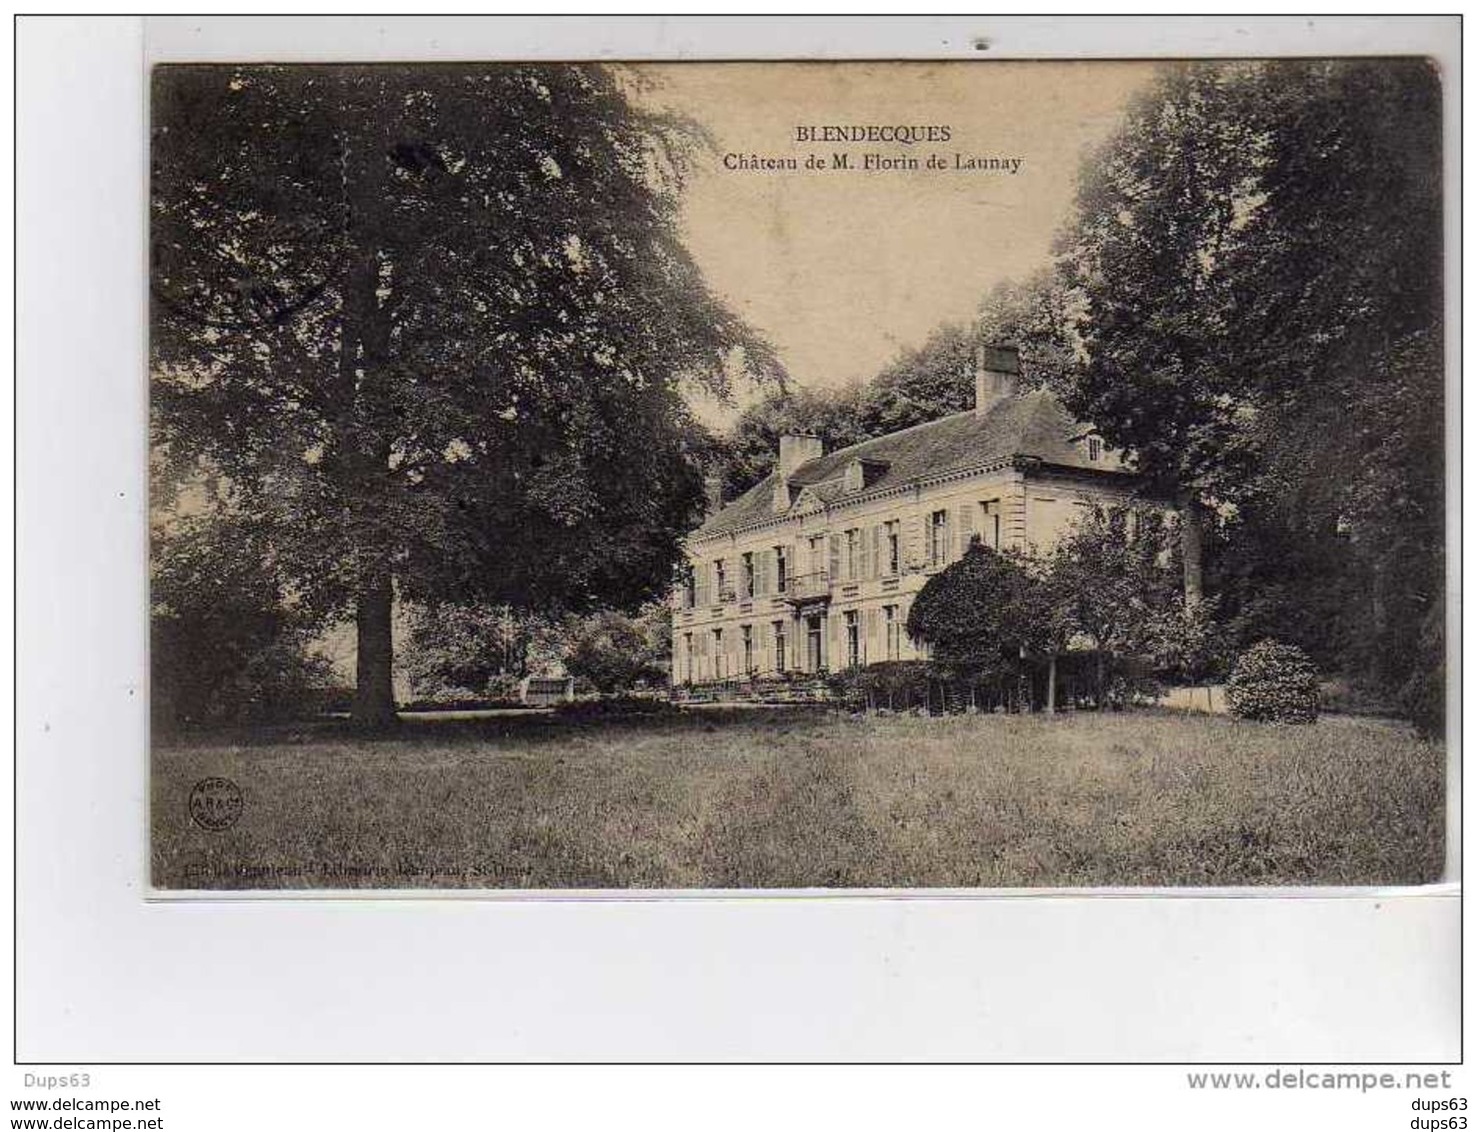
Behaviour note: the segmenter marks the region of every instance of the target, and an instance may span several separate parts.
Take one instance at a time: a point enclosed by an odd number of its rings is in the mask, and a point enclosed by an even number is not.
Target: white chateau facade
[[[1048,550],[1085,508],[1125,501],[1135,484],[1120,455],[1108,449],[1092,428],[1074,420],[1053,394],[1043,390],[1020,393],[1017,352],[982,346],[975,355],[976,408],[829,453],[814,435],[784,435],[774,472],[737,499],[714,510],[687,542],[689,579],[673,596],[673,685],[679,687],[795,674],[815,674],[878,661],[920,659],[926,654],[903,629],[913,599],[929,578],[960,557],[976,536],[991,547]]]

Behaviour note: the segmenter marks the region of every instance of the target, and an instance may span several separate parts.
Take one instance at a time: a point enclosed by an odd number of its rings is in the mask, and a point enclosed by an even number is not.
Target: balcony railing
[[[791,601],[798,601],[812,599],[830,595],[830,580],[827,571],[794,576],[788,579],[787,591],[784,596]]]

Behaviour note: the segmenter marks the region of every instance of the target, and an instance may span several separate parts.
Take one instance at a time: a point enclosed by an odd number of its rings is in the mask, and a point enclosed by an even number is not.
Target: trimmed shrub
[[[1284,723],[1311,723],[1317,720],[1319,705],[1319,680],[1317,671],[1304,652],[1297,647],[1268,639],[1255,644],[1238,658],[1227,685],[1227,700],[1231,713],[1241,718]]]

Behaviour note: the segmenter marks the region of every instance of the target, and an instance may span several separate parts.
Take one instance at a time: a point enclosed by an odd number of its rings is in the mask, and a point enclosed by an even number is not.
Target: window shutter
[[[970,516],[972,511],[968,504],[962,504],[957,507],[958,547],[958,556],[962,557],[969,545],[970,536],[972,529]]]
[[[832,533],[829,540],[829,579],[833,584],[839,580],[841,575],[841,539],[839,534]]]
[[[913,515],[904,522],[902,552],[904,569],[910,563],[918,563],[925,560],[923,541],[923,529],[924,521],[922,515]]]
[[[884,575],[887,564],[884,555],[885,542],[884,538],[885,530],[882,525],[874,525],[872,529],[872,571],[871,575],[874,579]]]
[[[767,592],[767,551],[755,551],[754,556],[754,597],[764,596]]]
[[[874,608],[865,610],[863,629],[863,661],[869,663],[875,658],[880,658],[882,654],[876,639],[878,626],[878,610]]]

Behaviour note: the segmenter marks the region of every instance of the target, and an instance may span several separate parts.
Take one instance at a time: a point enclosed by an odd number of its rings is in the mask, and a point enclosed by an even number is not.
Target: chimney
[[[704,477],[704,486],[707,503],[708,514],[715,514],[723,506],[723,477],[718,474],[709,474]]]
[[[778,475],[782,478],[787,478],[801,465],[824,454],[823,443],[819,437],[810,433],[782,434],[780,442],[777,469]]]
[[[1020,368],[1018,350],[1009,346],[989,346],[981,344],[976,348],[975,365],[975,413],[983,416],[1004,399],[1015,396],[1018,392]]]

